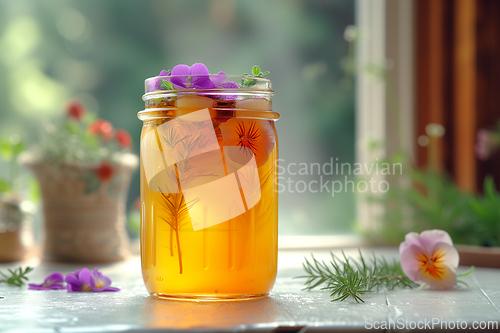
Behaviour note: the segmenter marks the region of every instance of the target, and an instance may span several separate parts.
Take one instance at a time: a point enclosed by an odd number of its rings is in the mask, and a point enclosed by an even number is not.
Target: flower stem
[[[173,256],[174,256],[173,249],[173,230],[171,227],[170,232],[170,255]]]
[[[179,274],[182,274],[183,271],[182,266],[182,262],[180,245],[179,236],[180,221],[179,220],[179,212],[181,211],[182,199],[182,192],[179,173],[178,166],[175,162],[174,165],[178,187],[179,192],[176,196],[175,217],[175,224],[174,222],[175,227],[174,232],[175,230],[177,245],[178,252],[179,266],[180,270]]]
[[[179,237],[179,233],[178,229],[175,230],[176,236],[177,246],[179,261],[179,270],[180,268],[179,274],[182,274],[183,272],[182,260],[181,255],[180,242]]]

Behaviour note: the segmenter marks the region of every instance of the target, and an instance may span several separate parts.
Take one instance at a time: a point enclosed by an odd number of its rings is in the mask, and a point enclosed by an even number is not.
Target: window
[[[135,114],[144,107],[142,99],[144,79],[180,63],[205,62],[212,73],[222,71],[233,74],[249,72],[256,63],[265,71],[269,70],[275,93],[272,107],[282,115],[277,124],[280,146],[280,166],[283,170],[280,199],[280,235],[316,235],[352,232],[351,226],[355,218],[355,196],[351,188],[354,178],[346,168],[355,162],[355,104],[354,81],[346,72],[346,59],[350,48],[343,35],[345,27],[354,24],[355,0],[326,1],[320,0],[299,1],[275,0],[232,1],[228,0],[191,1],[66,1],[57,7],[48,1],[23,0],[0,3],[0,110],[0,132],[3,137],[16,132],[28,142],[34,142],[42,120],[59,115],[65,103],[70,98],[80,99],[90,111],[132,133],[137,154],[141,125]],[[139,196],[139,172],[132,181],[129,203]],[[343,164],[347,165],[341,174],[334,169]]]

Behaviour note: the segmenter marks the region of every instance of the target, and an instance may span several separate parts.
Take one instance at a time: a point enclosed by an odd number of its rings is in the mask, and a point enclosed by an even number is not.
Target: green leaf
[[[11,161],[13,159],[14,155],[11,145],[9,141],[5,139],[4,139],[0,141],[0,155],[3,159],[7,161]]]
[[[130,212],[127,217],[127,225],[129,229],[133,234],[138,236],[140,233],[140,214],[138,211],[134,210],[135,211]]]
[[[84,123],[88,124],[98,119],[97,115],[94,113],[88,112],[84,114],[83,121]]]
[[[99,138],[92,134],[88,132],[86,132],[84,136],[84,141],[87,146],[91,149],[96,150],[98,149],[100,145]]]
[[[476,267],[472,266],[465,272],[457,275],[459,277],[463,277],[469,275],[474,272],[475,268]]]
[[[85,194],[89,194],[93,192],[98,189],[101,184],[101,182],[95,177],[94,176],[86,178],[86,187]]]
[[[12,285],[21,286],[24,284],[24,280],[28,281],[28,279],[25,275],[32,271],[34,269],[30,267],[27,267],[23,272],[22,267],[18,267],[20,268],[14,270],[8,269],[8,270],[11,275],[12,276],[9,276],[1,272],[0,273],[4,278],[7,278],[4,280],[0,280],[0,282],[4,282]]]
[[[20,142],[11,145],[12,152],[14,157],[18,156],[21,152],[25,150],[24,144],[21,140]]]
[[[484,191],[485,197],[492,198],[494,198],[496,193],[496,191],[494,181],[492,177],[491,176],[487,176],[484,181]]]
[[[11,188],[7,181],[6,181],[2,179],[0,179],[0,193],[3,192],[10,192],[11,190]]]
[[[169,81],[162,79],[161,80],[160,88],[163,90],[174,90],[174,85]]]
[[[74,134],[74,135],[78,134],[80,130],[80,126],[74,121],[68,121],[66,124],[66,129],[70,134]]]
[[[29,200],[35,202],[39,202],[41,197],[39,184],[37,180],[34,178],[30,178],[29,183],[30,184],[29,187],[30,188],[28,196]]]
[[[252,72],[254,76],[259,76],[261,73],[260,67],[256,65],[254,67],[253,65]]]

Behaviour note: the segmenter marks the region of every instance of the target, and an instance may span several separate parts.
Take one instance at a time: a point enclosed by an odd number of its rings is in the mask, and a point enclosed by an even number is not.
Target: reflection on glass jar
[[[139,118],[144,121],[141,139],[141,249],[143,277],[148,291],[157,297],[187,299],[241,299],[263,297],[271,290],[275,280],[277,268],[277,187],[276,162],[278,158],[278,144],[274,122],[280,116],[271,109],[271,81],[255,77],[251,85],[241,89],[232,84],[230,89],[196,89],[147,91],[143,98],[147,108],[139,113]],[[226,81],[248,80],[244,77],[228,77]]]

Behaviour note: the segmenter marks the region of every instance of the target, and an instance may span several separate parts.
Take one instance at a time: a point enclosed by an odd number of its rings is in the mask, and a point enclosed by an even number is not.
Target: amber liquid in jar
[[[271,107],[269,101],[261,98],[249,99],[239,102],[218,101],[200,96],[175,96],[168,99],[146,101],[146,109],[138,116],[144,121],[141,136],[141,248],[142,271],[147,290],[154,296],[167,299],[222,300],[252,299],[266,296],[274,284],[277,271],[277,245],[278,207],[276,163],[278,156],[278,145],[274,121],[278,117],[266,119]]]

